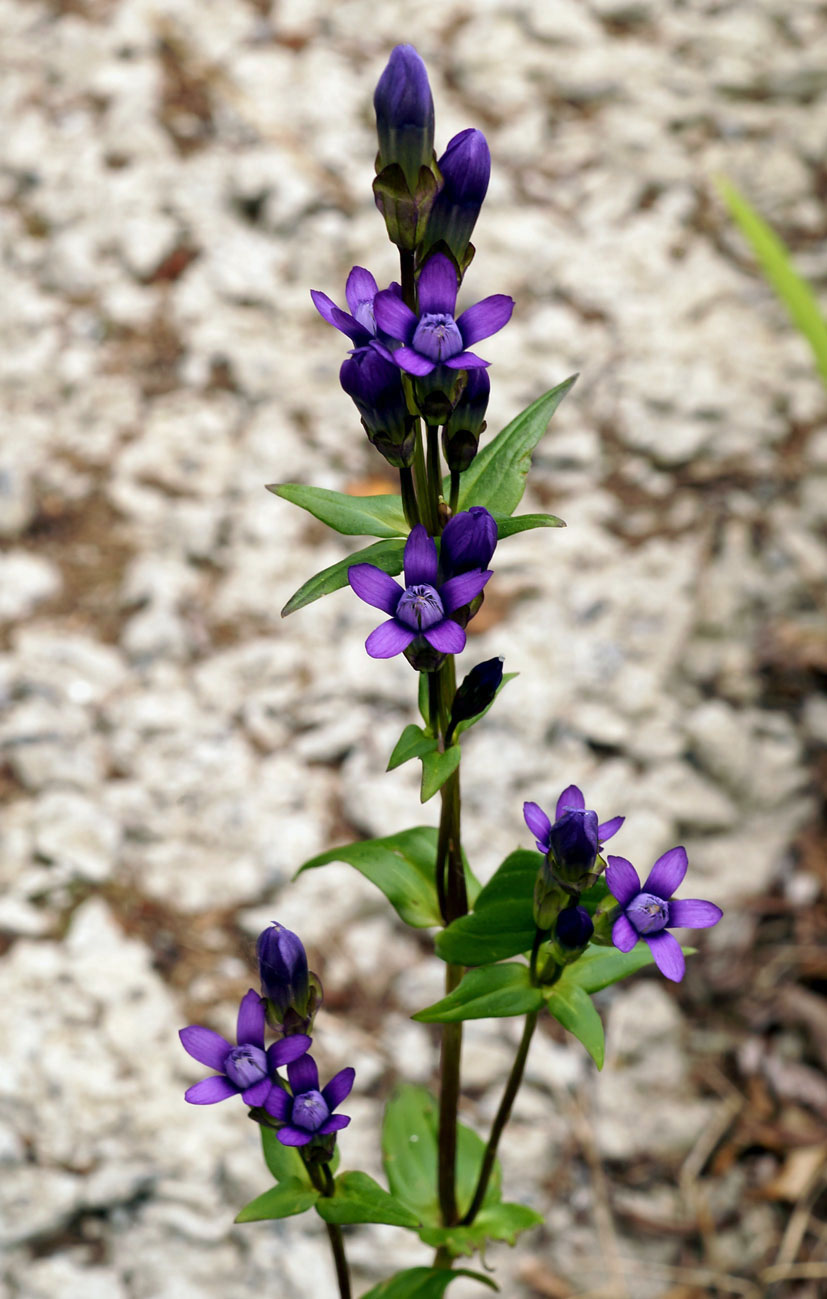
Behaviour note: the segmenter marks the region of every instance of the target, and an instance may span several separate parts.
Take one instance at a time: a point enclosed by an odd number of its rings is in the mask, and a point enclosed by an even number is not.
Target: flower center
[[[423,584],[408,587],[401,597],[396,610],[396,616],[409,627],[419,631],[426,630],[444,619],[444,611],[441,599],[435,588],[429,585]]]
[[[663,899],[648,893],[640,893],[626,909],[627,916],[636,930],[640,934],[655,933],[665,928],[669,922],[669,903]]]
[[[291,1118],[292,1124],[310,1132],[316,1132],[329,1116],[330,1110],[319,1090],[312,1090],[295,1097],[293,1104]]]
[[[426,313],[420,319],[413,336],[412,346],[415,351],[435,362],[441,362],[457,355],[463,350],[463,342],[461,334],[453,316],[447,313]]]
[[[353,314],[357,322],[370,334],[374,336],[377,334],[377,329],[373,304],[373,300],[363,300],[357,306]]]
[[[224,1065],[224,1071],[229,1079],[241,1090],[245,1090],[257,1083],[267,1076],[267,1060],[264,1050],[252,1045],[246,1044],[235,1047],[226,1058]]]

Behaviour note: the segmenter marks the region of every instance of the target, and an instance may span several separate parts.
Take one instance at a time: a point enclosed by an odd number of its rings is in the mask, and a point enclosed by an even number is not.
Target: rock
[[[57,595],[61,589],[62,581],[59,569],[50,560],[22,551],[12,551],[0,555],[0,623],[17,621],[27,616],[39,605]]]

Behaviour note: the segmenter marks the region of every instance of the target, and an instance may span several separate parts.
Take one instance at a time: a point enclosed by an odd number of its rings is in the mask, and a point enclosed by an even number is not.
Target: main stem
[[[526,1018],[523,1034],[516,1058],[498,1110],[493,1124],[491,1134],[484,1155],[478,1182],[470,1207],[462,1219],[462,1225],[470,1225],[482,1206],[496,1158],[498,1143],[510,1116],[514,1100],[521,1083],[531,1041],[538,1018],[538,1011],[532,1011]]]
[[[348,1267],[345,1252],[343,1234],[340,1225],[326,1222],[326,1227],[331,1246],[339,1291],[340,1299],[352,1299],[352,1294]],[[306,1165],[312,1181],[316,1188],[324,1196],[328,1198],[335,1194],[335,1186],[329,1163],[320,1165],[310,1164]]]

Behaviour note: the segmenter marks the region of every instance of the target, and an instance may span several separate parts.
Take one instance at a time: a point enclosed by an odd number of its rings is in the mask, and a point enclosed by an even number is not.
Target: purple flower
[[[499,331],[510,319],[515,302],[508,295],[492,295],[466,310],[458,319],[454,318],[458,287],[456,270],[450,259],[442,254],[435,254],[426,262],[419,279],[419,318],[391,290],[378,293],[374,301],[375,318],[379,328],[403,345],[387,354],[400,368],[415,376],[427,376],[440,364],[456,370],[486,367],[489,363],[466,349],[474,343]]]
[[[592,871],[602,844],[612,837],[624,822],[625,817],[616,817],[599,825],[595,811],[585,809],[585,798],[577,785],[571,785],[560,795],[556,807],[554,824],[536,802],[526,802],[523,808],[524,818],[528,827],[535,836],[536,846],[541,853],[552,858],[559,869],[574,877]]]
[[[458,263],[462,262],[489,184],[491,165],[490,151],[482,131],[473,128],[464,130],[452,138],[437,165],[444,182],[429,215],[425,239],[426,249],[442,240],[448,245]]]
[[[343,389],[351,397],[359,412],[369,440],[391,465],[398,468],[411,466],[415,449],[415,432],[414,421],[408,410],[399,369],[372,347],[358,348],[343,363],[340,370],[340,382]]]
[[[469,510],[459,512],[448,521],[442,534],[440,544],[440,568],[445,577],[450,578],[477,569],[486,569],[491,561],[498,539],[498,531],[496,521],[486,508],[473,505]]]
[[[593,921],[586,908],[582,906],[574,906],[561,911],[557,918],[555,930],[555,937],[562,947],[569,949],[578,949],[586,946],[594,931]]]
[[[466,632],[448,615],[470,603],[482,590],[492,573],[488,571],[467,572],[438,584],[438,560],[435,542],[420,523],[412,529],[405,546],[404,555],[405,589],[377,566],[363,563],[352,566],[348,571],[348,581],[357,595],[367,603],[391,615],[390,619],[372,632],[364,645],[373,658],[390,658],[407,649],[416,638],[421,637],[438,653],[457,654],[465,647]]]
[[[404,43],[395,47],[376,87],[374,98],[379,144],[378,171],[396,163],[403,169],[411,193],[415,192],[421,166],[430,167],[433,156],[434,120],[434,104],[424,63],[413,46]]]
[[[269,1000],[280,1021],[291,1006],[303,1012],[306,1008],[309,990],[309,975],[307,959],[304,947],[297,935],[274,921],[257,939],[256,948],[263,997]]]
[[[503,657],[496,657],[476,665],[465,677],[455,693],[451,709],[449,726],[445,738],[448,745],[457,726],[462,722],[478,716],[491,704],[502,682],[503,672]]]
[[[287,1073],[292,1095],[281,1087],[274,1087],[266,1103],[267,1112],[284,1124],[277,1132],[278,1141],[287,1146],[304,1146],[317,1137],[327,1136],[347,1126],[350,1122],[349,1116],[332,1114],[333,1110],[350,1094],[355,1076],[354,1068],[346,1068],[337,1073],[323,1089],[319,1090],[319,1078],[316,1063],[306,1054],[288,1064]]]
[[[643,886],[633,865],[623,857],[609,855],[606,879],[610,891],[621,907],[621,913],[615,921],[612,930],[613,944],[622,952],[631,951],[641,936],[649,947],[658,969],[669,979],[676,982],[682,980],[685,970],[685,960],[678,941],[665,930],[669,927],[704,928],[713,926],[723,917],[721,909],[709,901],[693,899],[673,900],[672,895],[683,881],[688,864],[686,851],[681,845],[663,854],[654,864]]]
[[[192,1086],[185,1092],[185,1100],[193,1104],[213,1104],[240,1093],[245,1104],[255,1107],[264,1106],[274,1088],[271,1076],[279,1066],[292,1063],[307,1052],[312,1039],[302,1034],[292,1035],[264,1049],[265,1010],[258,994],[251,988],[240,1002],[237,1024],[237,1046],[233,1046],[217,1033],[207,1028],[193,1025],[180,1030],[179,1037],[188,1055],[218,1072]]]
[[[442,444],[449,469],[460,473],[467,469],[477,452],[480,435],[486,428],[485,418],[490,392],[490,380],[486,369],[473,369],[468,371],[466,384],[460,397],[447,419],[442,430]]]
[[[311,290],[311,298],[316,308],[325,320],[350,338],[358,349],[369,346],[377,336],[377,327],[374,312],[374,301],[379,291],[374,276],[363,267],[355,266],[350,271],[346,284],[345,294],[349,312],[340,309],[323,291]],[[401,297],[401,287],[395,282],[385,291],[393,297]]]

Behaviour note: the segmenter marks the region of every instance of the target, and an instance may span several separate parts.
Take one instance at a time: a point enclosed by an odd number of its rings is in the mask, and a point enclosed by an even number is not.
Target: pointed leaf
[[[410,1228],[418,1228],[420,1224],[417,1215],[365,1173],[355,1171],[342,1174],[335,1181],[335,1194],[331,1197],[321,1197],[316,1204],[317,1213],[327,1222],[341,1224],[374,1222]]]
[[[502,1202],[481,1209],[471,1226],[455,1226],[444,1228],[425,1228],[419,1233],[423,1242],[435,1248],[446,1247],[454,1256],[471,1255],[477,1250],[483,1250],[488,1240],[502,1240],[513,1246],[519,1233],[543,1222],[542,1216],[524,1204]]]
[[[347,586],[349,568],[355,564],[367,562],[375,565],[393,577],[402,572],[403,564],[404,541],[400,539],[379,541],[338,561],[307,580],[286,603],[281,612],[281,616],[285,617],[325,595]]]
[[[262,1125],[260,1129],[263,1152],[268,1169],[277,1182],[292,1180],[298,1180],[308,1187],[312,1186],[306,1167],[296,1148],[285,1146],[278,1140],[275,1129]]]
[[[495,515],[498,529],[498,540],[529,530],[540,528],[559,528],[566,527],[565,522],[557,517],[549,514],[528,514],[516,516]]]
[[[289,483],[268,485],[268,490],[306,510],[315,517],[341,534],[385,538],[407,536],[409,528],[404,516],[401,496],[396,494],[364,496],[355,496],[317,487]]]
[[[319,1191],[297,1178],[289,1178],[273,1187],[246,1205],[236,1216],[235,1223],[242,1223],[282,1218],[302,1213],[313,1206],[319,1198]]]
[[[543,1004],[543,997],[540,989],[531,985],[528,966],[516,963],[481,966],[468,971],[457,988],[439,1002],[412,1016],[415,1021],[446,1023],[482,1018],[521,1015],[537,1009]]]
[[[624,953],[613,947],[590,945],[579,959],[565,969],[557,986],[561,983],[579,986],[588,993],[594,993],[635,973],[653,963],[653,958],[647,945],[641,940],[631,951]],[[691,955],[697,950],[692,947],[682,947],[684,954]]]
[[[562,979],[545,991],[546,1005],[549,1012],[585,1046],[598,1068],[602,1069],[604,1059],[605,1041],[602,1021],[591,999],[582,987],[570,983],[561,987]]]
[[[575,382],[577,375],[573,375],[531,404],[478,453],[460,480],[459,509],[466,509],[473,505],[482,505],[497,517],[512,515],[523,495],[526,477],[531,464],[531,454],[546,431],[549,422],[557,407]],[[443,489],[444,499],[449,499],[450,481],[446,479]]]
[[[441,788],[458,767],[461,759],[461,750],[459,745],[452,745],[442,753],[436,748],[431,752],[422,755],[421,803],[425,803]]]
[[[456,1269],[417,1267],[402,1271],[382,1282],[364,1295],[361,1299],[442,1299],[450,1283],[458,1277],[468,1277],[477,1281],[491,1289],[496,1291],[500,1288],[486,1275],[466,1269]]]
[[[441,920],[434,881],[437,841],[437,828],[421,826],[413,828],[392,836],[350,844],[324,852],[304,863],[297,874],[336,861],[347,862],[382,890],[405,923],[418,928],[441,924]]]
[[[414,724],[409,724],[404,729],[394,749],[388,762],[387,771],[393,770],[413,758],[422,756],[436,750],[437,746],[437,740],[422,728]]]
[[[543,858],[535,851],[517,850],[505,859],[492,878],[482,889],[471,913],[458,919],[436,936],[436,952],[443,960],[469,966],[485,965],[530,950],[534,939],[533,895],[535,882]]]

